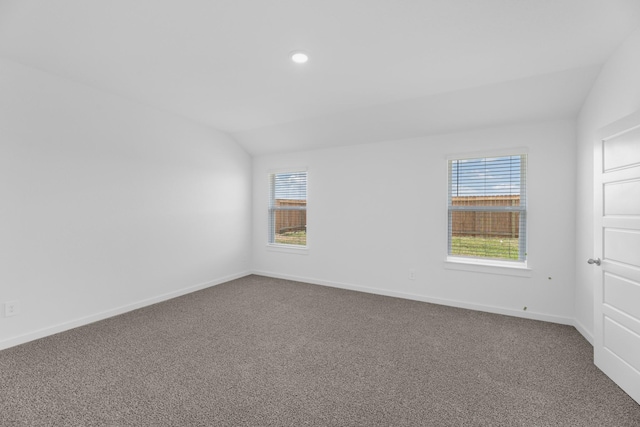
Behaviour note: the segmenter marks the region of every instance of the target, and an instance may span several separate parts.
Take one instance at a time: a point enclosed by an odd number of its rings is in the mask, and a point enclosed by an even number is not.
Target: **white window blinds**
[[[307,245],[307,171],[295,171],[294,172],[274,173],[269,175],[269,184],[268,227],[268,244],[291,245],[303,247]]]
[[[525,154],[516,155],[449,160],[448,223],[448,255],[457,256],[519,261],[526,261],[526,211],[527,207],[526,186],[526,170],[527,158]]]

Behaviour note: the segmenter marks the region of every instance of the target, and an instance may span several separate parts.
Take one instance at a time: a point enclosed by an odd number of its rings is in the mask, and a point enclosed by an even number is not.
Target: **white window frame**
[[[447,254],[445,260],[445,268],[458,270],[511,275],[527,277],[531,277],[531,270],[528,261],[527,245],[528,239],[528,219],[527,215],[528,207],[527,189],[528,185],[528,148],[515,148],[513,149],[454,154],[446,157],[447,165]],[[520,206],[498,207],[469,207],[452,205],[451,184],[450,180],[451,174],[452,161],[460,160],[499,157],[507,156],[525,156],[524,166],[521,163],[521,177]],[[465,210],[501,212],[508,211],[517,211],[525,218],[519,225],[519,260],[510,260],[495,258],[469,257],[458,255],[451,255],[451,212]]]
[[[308,212],[309,200],[308,193],[309,173],[306,168],[291,168],[268,171],[268,201],[267,224],[267,249],[273,251],[300,254],[307,254],[309,246],[308,217]],[[275,231],[273,227],[275,212],[279,210],[303,210],[307,213],[306,236],[306,245],[300,245],[275,242]],[[293,174],[296,173],[306,173],[306,206],[303,208],[276,208],[275,203],[275,176],[282,174]]]

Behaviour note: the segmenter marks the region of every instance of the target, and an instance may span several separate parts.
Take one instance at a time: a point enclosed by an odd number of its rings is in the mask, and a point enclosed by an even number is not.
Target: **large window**
[[[474,158],[449,159],[448,234],[448,255],[456,257],[470,257],[495,260],[526,261],[526,166],[527,158],[525,154],[516,155]]]
[[[269,185],[270,189],[268,211],[268,244],[289,245],[303,247],[307,246],[307,171],[302,171],[289,172],[269,174]]]

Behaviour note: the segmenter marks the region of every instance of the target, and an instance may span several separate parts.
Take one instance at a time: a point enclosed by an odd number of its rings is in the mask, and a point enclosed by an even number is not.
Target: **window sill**
[[[295,246],[291,245],[273,244],[267,244],[266,248],[269,251],[285,253],[289,253],[301,255],[308,255],[308,246]]]
[[[444,263],[445,269],[501,275],[505,275],[521,277],[532,277],[532,269],[528,268],[526,262],[516,262],[493,260],[481,260],[459,257],[447,257]]]

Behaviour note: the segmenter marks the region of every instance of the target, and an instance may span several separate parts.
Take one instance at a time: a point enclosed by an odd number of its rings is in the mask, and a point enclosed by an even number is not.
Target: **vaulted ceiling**
[[[123,0],[0,0],[0,57],[43,70],[228,132],[253,155],[266,153],[386,140],[477,127],[575,116],[603,64],[616,47],[640,25],[640,0]],[[290,61],[289,52],[300,49],[310,52],[310,60],[301,66]]]

